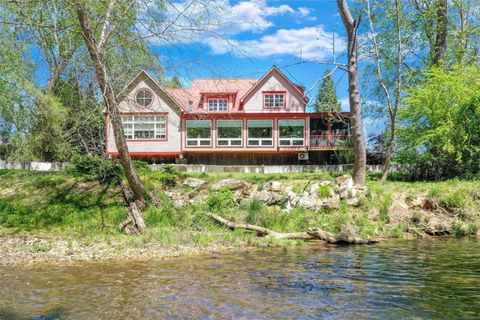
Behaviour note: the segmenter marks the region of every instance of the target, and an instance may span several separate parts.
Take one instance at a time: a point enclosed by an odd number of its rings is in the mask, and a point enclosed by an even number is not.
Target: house
[[[131,156],[157,162],[173,162],[181,159],[189,163],[220,164],[270,164],[327,163],[334,162],[336,154],[347,145],[350,137],[349,113],[328,114],[306,112],[307,99],[304,93],[305,88],[292,82],[274,65],[261,79],[194,79],[191,88],[173,89],[164,88],[143,70],[118,95],[119,107],[122,118],[124,131]],[[118,155],[110,122],[107,115],[106,151],[109,156],[114,157]]]

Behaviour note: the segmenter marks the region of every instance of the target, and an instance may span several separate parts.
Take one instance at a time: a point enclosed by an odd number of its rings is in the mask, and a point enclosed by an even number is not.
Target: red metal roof
[[[200,108],[201,99],[203,94],[230,94],[234,96],[234,100],[233,109],[230,109],[229,112],[238,112],[240,105],[240,98],[255,85],[258,80],[256,79],[194,79],[191,88],[173,89],[166,89],[181,105],[184,110],[188,112],[198,113],[201,112],[206,112],[206,109]],[[190,102],[192,107],[190,111]]]

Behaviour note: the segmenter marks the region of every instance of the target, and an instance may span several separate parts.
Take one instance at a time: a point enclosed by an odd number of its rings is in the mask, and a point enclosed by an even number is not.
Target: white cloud
[[[251,57],[266,57],[274,55],[292,55],[302,59],[313,61],[321,61],[332,55],[332,42],[333,34],[326,32],[322,26],[306,27],[298,29],[280,29],[270,35],[266,35],[257,40],[245,40],[241,41],[237,40],[217,38],[209,38],[204,41],[205,44],[209,45],[213,53],[217,54],[221,54],[229,52],[241,56],[243,55]],[[336,50],[338,54],[345,49],[345,43],[336,33]]]
[[[310,20],[312,10],[306,7],[293,8],[287,4],[275,5],[269,5],[266,0],[255,0],[241,1],[232,5],[229,0],[183,0],[175,2],[169,2],[164,22],[156,26],[159,36],[149,40],[152,44],[201,43],[208,45],[214,54],[232,53],[238,56],[261,57],[266,57],[274,55],[292,55],[305,60],[323,60],[332,55],[332,39],[333,33],[328,32],[321,26],[286,29],[279,29],[272,33],[265,35],[268,29],[274,26],[272,18],[276,16],[285,15]],[[246,32],[263,35],[256,39],[252,36],[247,40],[239,40],[236,36]],[[345,44],[338,34],[335,34],[336,42],[336,51],[339,53],[344,50]],[[156,20],[148,16],[144,25],[152,26]],[[146,27],[140,27],[140,31],[145,34],[149,32]]]
[[[217,35],[230,36],[248,31],[256,33],[261,32],[275,25],[269,18],[288,14],[294,16],[306,17],[310,12],[309,8],[302,7],[297,10],[288,5],[284,4],[277,6],[272,6],[268,5],[266,0],[256,0],[242,1],[236,4],[232,5],[229,0],[184,0],[168,3],[164,23],[157,28],[168,26],[168,32],[173,40],[175,37],[180,42],[193,41],[197,38],[205,34],[213,33]],[[162,35],[168,34],[163,31]]]
[[[300,17],[306,17],[310,15],[311,13],[311,9],[310,9],[306,7],[299,7],[298,9],[298,13]]]

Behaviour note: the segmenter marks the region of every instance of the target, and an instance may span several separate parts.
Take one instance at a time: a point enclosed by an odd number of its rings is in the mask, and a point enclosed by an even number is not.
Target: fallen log
[[[325,241],[331,244],[370,244],[377,243],[380,241],[372,239],[365,239],[341,233],[337,234],[338,235],[328,232],[327,232],[318,228],[309,228],[307,232],[310,235],[314,237]]]
[[[306,240],[319,240],[334,244],[370,244],[377,243],[377,240],[366,239],[345,235],[341,233],[337,235],[317,228],[311,228],[306,232],[282,233],[276,232],[272,230],[254,225],[231,221],[212,213],[206,213],[206,215],[221,224],[226,226],[231,229],[242,229],[254,232],[261,237],[269,237],[277,239]]]
[[[305,232],[287,233],[279,233],[269,229],[249,224],[243,223],[234,222],[212,213],[206,213],[209,217],[223,225],[224,225],[233,230],[236,229],[243,229],[249,231],[255,232],[258,236],[265,237],[270,237],[278,239],[290,239],[309,240],[313,240],[314,237]]]

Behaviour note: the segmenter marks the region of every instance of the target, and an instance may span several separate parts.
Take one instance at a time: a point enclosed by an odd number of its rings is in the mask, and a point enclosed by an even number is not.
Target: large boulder
[[[338,209],[340,206],[340,197],[338,194],[334,194],[329,197],[323,200],[322,207],[326,209]]]
[[[261,201],[268,205],[274,205],[280,203],[281,199],[280,195],[278,193],[274,192],[270,192],[264,189],[264,190],[261,191],[253,195],[255,196],[252,197],[255,197],[259,199]]]
[[[395,195],[391,204],[388,210],[389,216],[389,223],[394,224],[405,223],[411,221],[412,213],[409,207],[406,202],[405,194],[401,193]]]
[[[207,182],[203,180],[195,178],[188,178],[184,180],[183,184],[190,187],[197,189],[199,189],[204,188],[207,184]]]
[[[371,220],[375,221],[379,220],[380,216],[380,211],[376,208],[372,208],[368,213],[368,219]]]
[[[335,181],[337,185],[338,191],[339,194],[341,199],[344,199],[349,197],[356,196],[351,194],[354,186],[353,178],[349,175],[343,175],[336,178]],[[354,190],[353,193],[355,192]]]
[[[299,202],[298,200],[297,206],[300,206],[305,208],[306,209],[310,210],[315,211],[319,209],[319,207],[318,203],[315,198],[308,195],[303,195],[305,196],[300,197]]]
[[[213,187],[214,190],[219,190],[225,188],[229,190],[238,190],[247,187],[247,185],[244,181],[236,179],[223,179],[214,184]]]
[[[278,192],[282,191],[282,183],[278,181],[271,181],[266,183],[265,183],[263,187],[265,190],[273,192]]]

